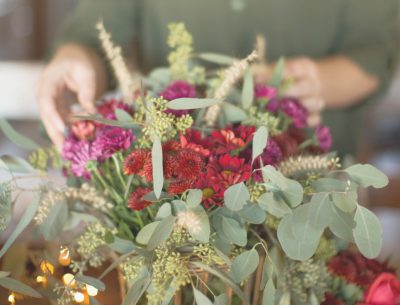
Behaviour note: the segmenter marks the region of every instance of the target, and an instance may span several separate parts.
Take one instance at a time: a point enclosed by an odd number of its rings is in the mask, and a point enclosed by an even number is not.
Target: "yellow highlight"
[[[84,294],[80,292],[76,292],[74,295],[74,298],[75,302],[80,303],[82,303],[83,302],[85,298]]]
[[[61,247],[61,248],[58,259],[59,263],[63,266],[68,266],[71,262],[70,252],[68,248],[66,247]]]
[[[90,285],[86,285],[86,288],[88,295],[93,297],[97,295],[98,293],[98,289]]]
[[[71,287],[75,286],[76,282],[74,278],[74,275],[69,273],[65,273],[67,274],[64,274],[62,280],[63,278],[63,282],[66,286]]]
[[[54,274],[54,270],[55,270],[54,266],[49,262],[45,260],[43,260],[40,264],[40,268],[43,273],[46,274]]]
[[[15,297],[14,293],[11,293],[8,297],[8,301],[13,305],[15,304]]]

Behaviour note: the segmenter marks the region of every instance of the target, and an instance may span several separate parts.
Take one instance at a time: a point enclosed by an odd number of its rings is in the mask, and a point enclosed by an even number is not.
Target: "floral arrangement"
[[[105,97],[97,104],[97,115],[79,116],[69,127],[61,157],[54,149],[43,148],[18,133],[4,120],[0,121],[1,128],[16,144],[33,151],[28,162],[14,156],[1,156],[1,167],[10,170],[12,178],[0,185],[0,229],[4,230],[8,225],[12,208],[21,192],[34,193],[34,198],[0,252],[0,257],[12,252],[12,245],[20,233],[33,221],[37,230],[52,247],[41,250],[29,262],[36,267],[21,283],[10,277],[10,272],[0,271],[0,285],[10,290],[9,302],[14,303],[18,295],[55,298],[59,304],[82,303],[98,304],[95,294],[106,289],[102,279],[114,269],[118,269],[123,304],[184,304],[195,301],[198,305],[221,304],[346,304],[395,305],[400,301],[400,283],[391,267],[374,260],[381,248],[381,229],[377,216],[357,202],[357,189],[364,187],[382,188],[389,182],[383,173],[368,164],[358,164],[342,169],[339,158],[329,151],[332,141],[328,126],[309,126],[307,110],[295,99],[284,97],[284,92],[290,84],[281,78],[284,60],[279,60],[269,84],[254,84],[250,65],[260,59],[258,49],[242,60],[218,54],[206,53],[194,54],[192,37],[182,23],[170,24],[168,68],[155,69],[144,81],[131,77],[118,48],[102,25],[98,25],[102,45],[120,84],[122,96]],[[49,169],[53,166],[61,168],[69,182],[58,188],[51,182]],[[19,181],[39,177],[42,182],[28,190],[20,186]],[[102,270],[98,277],[90,276],[90,267]],[[57,271],[61,268],[65,273],[60,281]]]

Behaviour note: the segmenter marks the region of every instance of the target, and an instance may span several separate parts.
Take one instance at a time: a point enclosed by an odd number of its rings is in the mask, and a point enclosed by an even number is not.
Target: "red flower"
[[[212,179],[208,179],[210,178],[205,174],[203,174],[198,180],[196,186],[196,188],[201,189],[203,193],[202,200],[203,205],[207,208],[214,206],[222,206],[223,200],[223,188],[219,185]]]
[[[236,128],[228,127],[226,129],[222,129],[218,131],[214,131],[210,134],[213,139],[215,147],[215,154],[223,154],[228,153],[232,151],[244,148],[252,139],[255,131],[255,127],[253,126],[240,125],[240,126]]]
[[[111,120],[115,120],[116,118],[115,111],[116,109],[120,109],[124,110],[129,113],[133,112],[131,107],[127,104],[121,101],[122,100],[113,99],[109,99],[104,101],[99,105],[97,107],[97,112],[103,116],[105,118]]]
[[[152,203],[153,202],[142,199],[142,197],[152,191],[152,189],[147,187],[140,187],[135,190],[135,191],[131,193],[128,203],[128,207],[133,210],[138,211],[145,209],[147,207],[152,204]]]
[[[394,274],[390,273],[381,273],[375,280],[365,293],[364,300],[362,303],[358,303],[358,305],[393,305],[400,304],[400,281],[396,278]]]
[[[195,180],[191,179],[187,179],[179,178],[181,179],[176,179],[171,181],[167,189],[167,193],[175,195],[180,194],[184,192],[189,189],[193,188],[195,184]]]
[[[84,121],[77,121],[72,124],[71,129],[73,135],[79,140],[86,140],[90,141],[94,139],[96,128],[96,124],[92,121],[82,120]]]
[[[249,179],[251,174],[251,166],[245,163],[245,159],[231,156],[226,154],[216,159],[215,159],[209,163],[209,165],[207,168],[207,176],[214,181],[217,185],[219,185],[225,189],[231,185],[236,184]]]
[[[362,256],[360,253],[349,250],[344,250],[334,257],[328,262],[328,268],[330,272],[338,276],[345,278],[348,282],[356,284],[364,288],[368,287],[381,273],[386,272],[393,272],[393,270],[388,267],[386,263],[381,263],[376,260],[368,259]]]
[[[151,160],[151,154],[149,150],[143,149],[139,149],[132,151],[125,159],[123,168],[124,174],[129,175],[134,174],[139,175],[143,174],[144,164],[145,166],[146,161]]]
[[[184,135],[180,135],[180,143],[182,148],[189,148],[201,154],[205,157],[208,157],[210,154],[210,150],[207,148],[210,147],[210,143],[206,139],[202,139],[201,131],[193,130],[188,129]]]
[[[205,165],[203,158],[201,154],[191,149],[183,149],[179,150],[176,156],[177,168],[176,167],[177,176],[184,179],[188,179],[192,180],[198,177],[202,171]]]
[[[320,305],[345,305],[343,301],[337,298],[336,297],[336,296],[330,293],[326,293],[325,295],[325,299],[323,303]]]

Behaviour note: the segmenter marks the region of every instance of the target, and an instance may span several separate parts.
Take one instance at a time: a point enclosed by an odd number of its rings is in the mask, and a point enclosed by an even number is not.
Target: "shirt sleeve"
[[[100,43],[98,37],[98,32],[95,25],[100,21],[104,22],[106,30],[111,33],[114,42],[124,48],[129,47],[131,43],[135,38],[137,34],[138,12],[136,8],[138,0],[80,0],[73,14],[67,20],[63,27],[61,35],[56,41],[55,47],[61,44],[73,42],[82,44],[100,50]]]
[[[340,31],[338,44],[339,48],[337,52],[348,57],[360,66],[365,71],[379,78],[380,82],[380,92],[387,87],[395,69],[399,53],[398,24],[399,5],[400,1],[396,0],[345,0],[344,10],[342,15],[344,19]]]

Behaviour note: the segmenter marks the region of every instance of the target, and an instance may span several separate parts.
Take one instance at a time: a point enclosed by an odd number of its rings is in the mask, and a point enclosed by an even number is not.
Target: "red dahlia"
[[[167,193],[175,195],[180,194],[184,192],[189,189],[193,188],[195,184],[195,180],[191,179],[181,179],[183,178],[179,179],[171,180],[169,185],[167,189]]]
[[[147,207],[152,204],[152,203],[153,202],[142,199],[142,197],[152,191],[152,189],[147,187],[140,187],[135,190],[135,191],[131,193],[128,203],[128,207],[133,210],[138,211],[145,209]]]
[[[245,147],[252,139],[255,128],[254,126],[249,126],[241,125],[236,128],[228,127],[225,129],[220,129],[222,130],[212,132],[211,135],[213,139],[215,147],[215,154],[225,154],[235,150],[241,149]]]
[[[125,159],[123,168],[124,174],[129,175],[135,174],[137,175],[141,175],[145,165],[146,161],[150,159],[151,161],[151,154],[149,150],[143,149],[139,149],[132,151]]]
[[[191,149],[182,149],[177,152],[176,158],[177,167],[176,171],[178,177],[185,179],[193,180],[197,178],[203,170],[205,163],[201,154]]]

